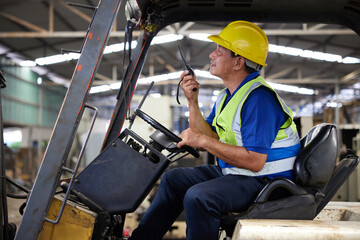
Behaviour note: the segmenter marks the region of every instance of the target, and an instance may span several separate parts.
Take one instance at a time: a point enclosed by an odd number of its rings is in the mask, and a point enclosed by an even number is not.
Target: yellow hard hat
[[[208,37],[211,40],[216,43],[253,62],[265,67],[267,64],[265,63],[268,52],[268,40],[263,30],[256,25],[252,23],[245,21],[234,21],[222,30],[219,35],[212,35]]]

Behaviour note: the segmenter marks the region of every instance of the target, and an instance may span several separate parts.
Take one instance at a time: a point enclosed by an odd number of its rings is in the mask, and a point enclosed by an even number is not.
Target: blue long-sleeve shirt
[[[274,93],[265,87],[260,87],[251,92],[243,106],[241,116],[241,132],[243,145],[248,150],[260,153],[266,154],[268,153],[281,125],[287,120],[287,116],[283,111]],[[234,94],[247,82],[259,76],[259,72],[255,72],[248,75],[242,82],[233,94],[230,94],[229,90],[226,88],[227,96],[224,106],[228,103]],[[212,111],[206,120],[215,132],[215,127],[212,127],[212,122],[215,116],[215,104]]]

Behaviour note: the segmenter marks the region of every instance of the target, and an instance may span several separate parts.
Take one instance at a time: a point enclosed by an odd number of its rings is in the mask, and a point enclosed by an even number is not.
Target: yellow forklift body
[[[60,220],[57,224],[53,224],[49,222],[45,221],[42,229],[38,236],[37,240],[65,240],[63,239],[72,240],[91,240],[93,235],[94,227],[96,220],[97,214],[89,210],[78,204],[68,200],[64,210],[62,216]],[[56,195],[53,199],[50,208],[46,217],[52,220],[56,220],[60,210],[62,203],[62,197]]]

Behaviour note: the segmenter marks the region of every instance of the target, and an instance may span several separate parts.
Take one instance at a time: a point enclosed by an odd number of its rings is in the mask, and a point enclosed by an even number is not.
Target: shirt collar
[[[260,75],[259,71],[256,71],[250,74],[242,81],[238,87],[233,93],[234,94],[230,94],[230,92],[228,88],[226,88],[226,90],[228,101],[235,93],[236,95],[236,93],[243,85],[252,80],[256,78]]]

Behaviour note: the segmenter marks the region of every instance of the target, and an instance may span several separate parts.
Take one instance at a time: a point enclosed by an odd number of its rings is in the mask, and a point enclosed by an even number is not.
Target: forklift
[[[200,22],[204,21],[229,22],[239,19],[258,22],[318,23],[339,24],[350,28],[360,35],[360,10],[358,1],[320,0],[287,1],[245,0],[240,1],[230,0],[100,0],[97,6],[90,6],[95,11],[89,27],[68,89],[56,122],[48,145],[32,189],[27,192],[27,198],[21,223],[18,229],[7,221],[6,204],[5,177],[2,173],[2,231],[3,239],[29,240],[66,239],[127,239],[123,236],[124,224],[127,214],[135,211],[170,164],[190,154],[195,157],[199,157],[198,150],[188,146],[178,149],[176,145],[181,139],[141,109],[141,104],[130,119],[140,118],[157,130],[150,137],[151,141],[146,141],[129,128],[123,130],[124,121],[151,42],[160,30],[171,24],[179,22]],[[304,142],[304,158],[314,160],[313,148],[307,147],[308,139],[318,144],[332,144],[331,158],[326,183],[318,193],[309,193],[294,183],[282,180],[271,185],[261,193],[251,209],[245,214],[232,214],[221,220],[226,234],[220,239],[229,239],[238,234],[235,225],[240,219],[258,219],[262,217],[272,219],[307,219],[312,220],[327,203],[358,164],[359,158],[354,154],[349,154],[340,166],[335,166],[337,151],[336,127],[332,125],[323,125],[313,130]],[[133,29],[141,29],[142,33],[138,38],[135,50],[128,49],[129,53],[128,65],[118,93],[112,117],[100,153],[82,172],[78,173],[81,158],[97,116],[97,108],[87,103],[87,99],[113,25],[118,13],[125,14],[128,20],[125,31],[130,46]],[[282,214],[272,213],[263,214],[261,207],[263,203],[273,205],[268,196],[274,189],[274,185],[288,189],[296,198],[297,204],[304,203],[304,199],[308,200],[308,205],[304,205],[296,211],[283,208],[284,204],[276,205]],[[94,112],[86,140],[73,170],[64,166],[68,156],[85,108]],[[314,210],[307,216],[302,218],[301,211],[310,207]],[[65,180],[60,178],[64,172],[70,173],[71,177]],[[5,87],[5,80],[1,80],[1,87]],[[322,145],[321,150],[327,150]],[[295,214],[289,216],[290,211]]]

